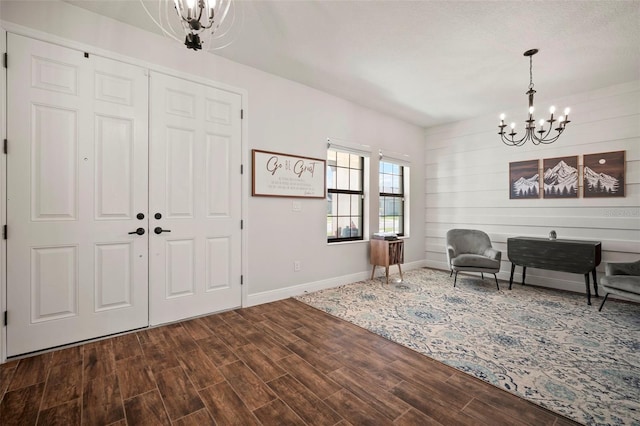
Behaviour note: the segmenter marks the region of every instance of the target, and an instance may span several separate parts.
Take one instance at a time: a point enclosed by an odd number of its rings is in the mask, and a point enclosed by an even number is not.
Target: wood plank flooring
[[[0,366],[0,424],[6,425],[340,425],[570,425],[575,423],[454,369],[292,299],[222,313],[11,361]]]

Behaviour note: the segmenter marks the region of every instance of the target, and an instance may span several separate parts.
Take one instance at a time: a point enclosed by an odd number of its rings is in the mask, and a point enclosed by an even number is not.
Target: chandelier
[[[510,126],[510,133],[505,133],[505,114],[501,114],[499,128],[502,141],[509,146],[521,146],[530,139],[534,145],[543,144],[551,144],[557,140],[564,130],[566,125],[571,121],[568,120],[570,109],[565,107],[564,115],[554,119],[555,107],[550,106],[550,117],[548,120],[540,119],[538,127],[534,118],[534,95],[535,93],[532,72],[532,58],[538,51],[538,49],[531,49],[524,52],[524,56],[529,57],[530,65],[529,69],[530,73],[530,82],[527,93],[529,106],[528,113],[528,118],[525,122],[525,134],[519,139],[516,138],[515,124],[513,121]]]
[[[148,10],[144,0],[140,0],[144,10],[165,35],[177,41],[181,41],[180,37],[184,36],[184,43],[188,49],[201,50],[205,43],[205,50],[219,49],[228,46],[230,42],[214,47],[217,41],[226,35],[235,17],[234,0],[157,0],[158,12],[156,17]],[[178,25],[175,18],[176,13],[179,23]]]

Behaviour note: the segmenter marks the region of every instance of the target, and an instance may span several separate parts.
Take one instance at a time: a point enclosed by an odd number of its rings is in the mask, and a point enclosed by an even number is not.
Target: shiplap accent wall
[[[547,237],[551,230],[555,230],[560,238],[602,241],[603,262],[598,268],[598,276],[603,275],[605,261],[628,261],[640,259],[640,80],[559,99],[537,102],[538,105],[572,106],[571,122],[559,140],[553,144],[536,146],[529,142],[521,147],[508,147],[500,141],[497,128],[499,111],[492,117],[483,117],[427,129],[425,156],[425,250],[428,267],[448,270],[445,248],[445,233],[452,228],[468,228],[481,229],[488,233],[495,247],[503,252],[500,279],[508,280],[511,266],[507,254],[507,238],[515,236]],[[540,173],[542,173],[542,159],[578,155],[580,192],[578,199],[509,199],[509,162],[540,159]],[[582,193],[583,154],[626,150],[626,196],[622,198],[583,198]],[[527,283],[580,292],[584,292],[584,278],[580,275],[529,268],[527,272]],[[526,110],[524,106],[505,113],[523,130]],[[521,281],[521,268],[517,266],[515,280]]]

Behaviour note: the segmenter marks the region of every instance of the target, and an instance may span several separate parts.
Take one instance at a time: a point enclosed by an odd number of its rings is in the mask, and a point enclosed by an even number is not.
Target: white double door
[[[239,306],[241,302],[240,170],[241,154],[240,116],[241,100],[239,95],[112,60],[12,34],[8,36],[7,132],[9,145],[7,160],[7,354],[11,356]]]

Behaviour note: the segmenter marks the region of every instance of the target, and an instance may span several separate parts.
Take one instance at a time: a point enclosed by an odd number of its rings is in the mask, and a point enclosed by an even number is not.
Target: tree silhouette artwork
[[[585,198],[596,197],[625,197],[625,150],[605,153],[589,154],[584,155],[583,188]]]

